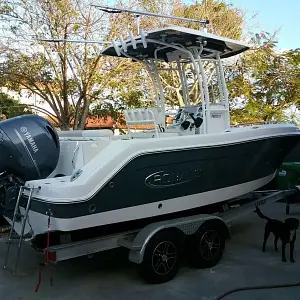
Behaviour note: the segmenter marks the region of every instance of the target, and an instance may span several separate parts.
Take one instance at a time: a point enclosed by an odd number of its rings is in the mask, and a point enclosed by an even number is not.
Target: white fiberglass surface
[[[39,181],[41,180],[29,182],[28,183],[42,186],[41,192],[40,190],[38,197],[42,199],[60,202],[81,201],[90,197],[125,165],[137,156],[147,153],[152,153],[164,151],[171,151],[177,149],[183,149],[203,147],[219,146],[229,144],[241,143],[253,140],[282,136],[299,134],[296,127],[286,126],[275,126],[268,126],[262,128],[243,130],[238,129],[227,133],[222,134],[190,136],[144,139],[120,140],[112,141],[86,164],[82,166],[82,173],[75,181],[66,180],[66,182],[60,182],[57,178]]]

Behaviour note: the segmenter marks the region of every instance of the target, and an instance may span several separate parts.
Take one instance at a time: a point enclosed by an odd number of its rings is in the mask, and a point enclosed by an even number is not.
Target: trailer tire
[[[142,263],[138,264],[138,270],[140,274],[145,281],[149,283],[156,284],[163,283],[169,281],[174,278],[178,271],[179,267],[179,262],[181,246],[181,238],[183,234],[182,231],[178,233],[171,229],[169,230],[164,230],[156,234],[151,238],[146,247]]]
[[[219,261],[222,257],[223,253],[225,249],[225,239],[226,235],[223,226],[220,226],[219,222],[208,222],[203,224],[193,236],[191,236],[189,244],[189,255],[190,261],[193,266],[197,268],[209,268],[215,266]]]

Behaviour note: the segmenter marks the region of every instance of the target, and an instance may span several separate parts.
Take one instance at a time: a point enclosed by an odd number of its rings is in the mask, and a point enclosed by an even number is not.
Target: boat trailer
[[[235,220],[245,215],[254,211],[257,207],[273,203],[282,200],[286,201],[291,195],[295,196],[299,195],[300,185],[293,189],[287,190],[255,191],[231,200],[220,207],[218,211],[212,214],[200,214],[151,223],[143,228],[132,231],[94,238],[77,242],[68,242],[55,246],[48,246],[40,251],[46,258],[46,265],[82,256],[87,256],[90,258],[96,253],[121,247],[125,248],[129,250],[129,260],[137,265],[139,272],[146,282],[151,283],[161,283],[171,280],[176,274],[179,268],[180,254],[187,250],[191,265],[197,268],[207,268],[215,266],[221,258],[225,249],[225,241],[231,237],[230,230],[231,223]],[[22,243],[25,237],[19,236],[17,246],[17,256],[12,269],[12,273],[16,275]],[[13,243],[13,231],[11,230],[8,240],[4,268],[7,269],[10,247]],[[24,218],[26,222],[26,214]]]

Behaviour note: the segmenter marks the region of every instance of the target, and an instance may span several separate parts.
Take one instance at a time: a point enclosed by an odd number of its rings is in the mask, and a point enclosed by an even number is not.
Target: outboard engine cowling
[[[45,118],[35,115],[23,115],[0,122],[0,173],[6,173],[17,177],[24,181],[43,179],[50,175],[55,168],[58,162],[60,150],[59,138],[55,128]]]

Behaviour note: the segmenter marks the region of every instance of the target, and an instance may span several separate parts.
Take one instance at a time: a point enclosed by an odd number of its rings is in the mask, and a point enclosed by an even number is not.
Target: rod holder
[[[119,45],[117,45],[115,40],[113,40],[112,43],[115,50],[118,56],[122,55],[121,54],[120,50],[118,46]]]
[[[144,48],[147,48],[147,42],[144,31],[141,29],[140,30],[140,34]]]
[[[122,50],[125,52],[127,52],[127,45],[125,41],[123,39],[121,35],[119,35],[119,39],[121,43],[122,47]]]
[[[136,49],[137,48],[136,43],[136,41],[133,35],[132,31],[129,31],[129,35],[131,42],[131,43],[133,47],[133,49]]]

